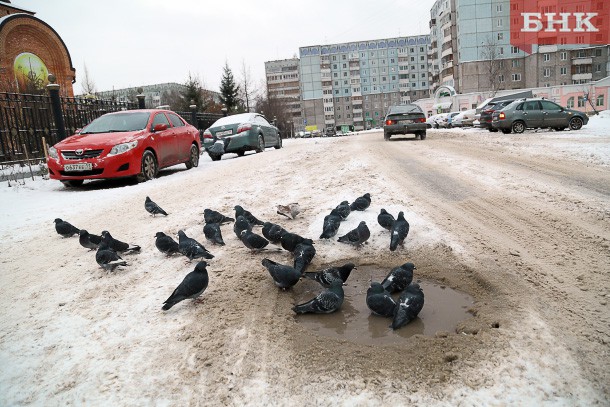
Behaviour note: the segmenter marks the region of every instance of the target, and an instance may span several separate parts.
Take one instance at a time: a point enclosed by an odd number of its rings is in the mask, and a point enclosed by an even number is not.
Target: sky
[[[62,0],[11,0],[13,5],[36,12],[36,16],[52,26],[67,46],[76,72],[75,95],[82,92],[81,80],[85,66],[98,91],[171,82],[184,83],[190,74],[198,77],[207,89],[218,91],[225,61],[238,81],[242,79],[243,65],[258,86],[264,83],[264,62],[291,58],[298,55],[298,47],[424,34],[429,34],[430,9],[435,0],[363,0],[341,1],[315,0],[239,0],[235,1],[165,0],[108,0],[104,1]]]

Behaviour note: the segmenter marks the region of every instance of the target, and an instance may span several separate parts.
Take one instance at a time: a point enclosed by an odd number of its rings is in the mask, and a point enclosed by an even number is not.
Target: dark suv
[[[329,137],[333,137],[337,135],[336,131],[334,127],[327,127],[325,130],[325,136]]]
[[[408,104],[407,105],[391,106],[385,118],[384,127],[384,138],[387,142],[393,134],[415,134],[416,138],[418,135],[422,141],[426,138],[426,128],[427,128],[425,115],[422,110],[418,105]]]
[[[501,100],[503,101],[491,102],[482,108],[479,121],[481,128],[487,128],[491,132],[499,131],[492,127],[492,116],[494,112],[502,109],[514,101],[515,100]]]
[[[512,132],[517,133],[522,133],[527,128],[552,128],[558,131],[563,130],[568,127],[572,130],[578,130],[589,121],[588,116],[582,112],[565,108],[555,103],[545,99],[538,98],[518,100],[493,114],[492,126],[496,129],[500,129],[503,133],[507,134]]]

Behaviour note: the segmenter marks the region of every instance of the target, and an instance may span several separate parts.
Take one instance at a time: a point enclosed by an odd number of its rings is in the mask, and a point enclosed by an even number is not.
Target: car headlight
[[[126,143],[118,144],[113,147],[108,155],[110,156],[117,155],[124,153],[136,147],[138,143],[137,141],[134,141]]]
[[[50,158],[56,159],[60,158],[58,156],[58,153],[56,149],[57,148],[51,147],[48,150],[48,154]]]

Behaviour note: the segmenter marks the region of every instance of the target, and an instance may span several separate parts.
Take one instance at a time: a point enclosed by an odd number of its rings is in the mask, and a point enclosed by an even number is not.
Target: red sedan
[[[105,114],[94,120],[75,135],[71,136],[49,148],[48,168],[51,179],[56,179],[71,187],[79,186],[87,179],[103,179],[135,176],[140,181],[150,180],[156,176],[159,169],[182,163],[186,164],[187,169],[198,166],[200,149],[199,131],[175,113],[167,110],[151,109],[126,111]]]

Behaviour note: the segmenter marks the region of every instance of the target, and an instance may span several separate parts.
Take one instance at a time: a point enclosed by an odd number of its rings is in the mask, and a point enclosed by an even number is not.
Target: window
[[[543,53],[543,58],[544,62],[550,61],[550,54],[546,53],[544,55]]]
[[[502,39],[503,41],[503,33],[498,33],[497,36],[497,40],[501,41]]]
[[[524,103],[523,110],[528,111],[540,110],[540,106],[538,101],[530,101]]]
[[[520,73],[516,73],[511,75],[512,79],[512,81],[521,81],[521,75]]]
[[[560,111],[561,109],[562,108],[558,105],[552,102],[545,100],[540,101],[540,102],[542,106],[542,110],[551,111]]]
[[[504,80],[504,75],[502,74],[498,76],[498,81],[502,83],[503,81],[504,83],[505,78]]]
[[[519,48],[515,46],[511,46],[511,53],[514,54],[518,54],[519,52]]]
[[[502,19],[498,19],[497,22],[497,27],[502,27],[503,25]]]
[[[512,67],[515,68],[520,67],[520,60],[512,60]]]
[[[595,50],[595,56],[598,57],[602,55],[602,49],[599,49],[599,48]]]
[[[598,95],[596,99],[596,106],[599,107],[604,105],[604,95]]]
[[[599,72],[601,71],[601,67],[602,65],[600,64],[596,64],[596,67],[595,72]]]
[[[550,70],[551,72],[550,68],[544,68],[543,71],[543,76],[546,77],[550,77]]]
[[[165,115],[166,114],[160,113],[156,115],[153,121],[152,125],[153,129],[157,124],[164,124],[170,127],[170,124],[168,120]]]
[[[564,61],[567,60],[567,52],[563,51],[562,51],[560,55],[560,59]]]
[[[585,105],[585,101],[583,97],[582,96],[578,96],[577,106],[580,107],[584,107]]]
[[[560,75],[567,75],[567,67],[561,67],[560,70]]]
[[[498,4],[497,6],[496,4],[496,11],[498,12],[502,12],[502,4]]]

